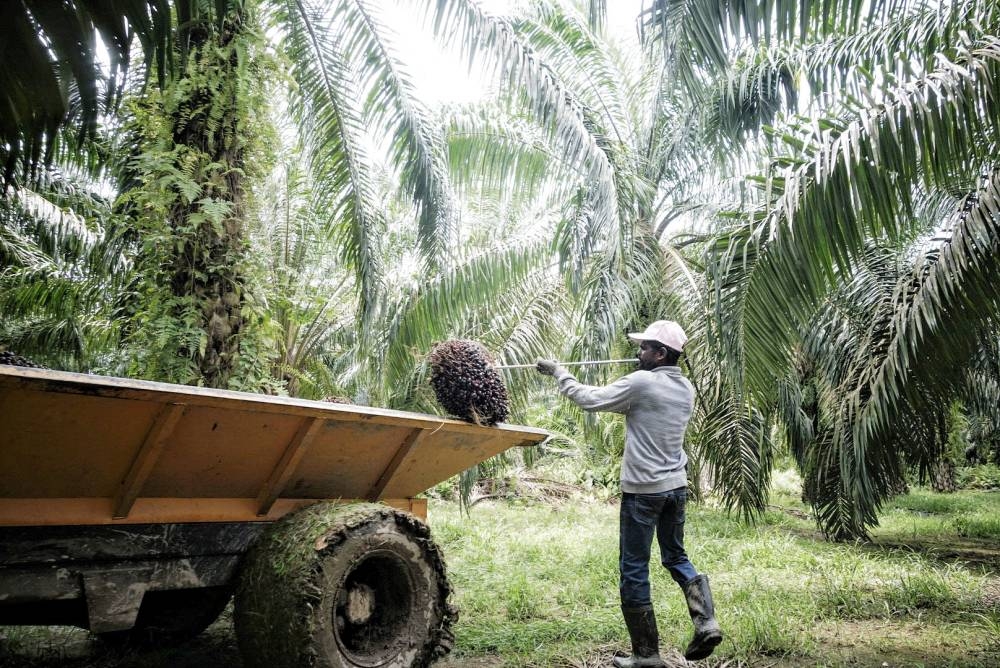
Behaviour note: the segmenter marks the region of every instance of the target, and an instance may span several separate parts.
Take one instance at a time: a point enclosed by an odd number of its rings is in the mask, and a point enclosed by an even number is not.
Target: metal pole
[[[624,363],[637,364],[638,360],[634,357],[629,359],[605,360],[574,362],[557,362],[557,364],[567,367],[571,366],[594,365],[617,364]],[[516,364],[514,365],[497,365],[493,368],[500,369],[512,369],[535,368],[537,364]]]

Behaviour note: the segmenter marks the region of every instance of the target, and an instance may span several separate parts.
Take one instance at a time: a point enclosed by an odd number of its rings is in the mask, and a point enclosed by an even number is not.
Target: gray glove
[[[565,371],[565,369],[554,360],[537,359],[536,362],[536,370],[543,375],[556,376],[560,370]]]

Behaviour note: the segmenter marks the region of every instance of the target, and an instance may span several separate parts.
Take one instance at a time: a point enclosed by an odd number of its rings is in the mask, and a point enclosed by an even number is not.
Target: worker
[[[627,334],[638,346],[638,370],[602,387],[581,384],[566,368],[553,361],[539,359],[535,366],[540,373],[554,377],[562,394],[587,411],[624,413],[626,424],[625,449],[621,468],[620,545],[620,605],[631,640],[632,656],[612,659],[617,668],[657,668],[665,665],[659,654],[659,636],[651,597],[649,565],[654,530],[658,540],[662,564],[684,592],[695,633],[685,651],[685,659],[696,660],[708,657],[722,640],[707,576],[696,571],[684,549],[684,530],[687,478],[686,471],[687,457],[682,445],[685,429],[693,411],[694,389],[677,364],[688,337],[680,325],[673,321],[660,320],[652,323],[644,332]]]

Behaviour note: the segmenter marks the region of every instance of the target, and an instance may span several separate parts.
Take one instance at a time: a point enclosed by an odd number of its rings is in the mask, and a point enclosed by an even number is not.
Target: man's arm
[[[555,362],[544,360],[538,360],[537,365],[538,371],[546,375],[552,375],[557,381],[559,391],[583,409],[587,411],[595,412],[599,411],[624,413],[630,408],[631,383],[627,376],[620,379],[609,385],[601,387],[582,384],[564,367]]]

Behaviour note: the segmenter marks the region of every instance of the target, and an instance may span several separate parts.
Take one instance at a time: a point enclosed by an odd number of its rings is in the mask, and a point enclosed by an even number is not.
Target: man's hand
[[[536,369],[540,374],[551,376],[555,375],[556,371],[560,366],[556,361],[550,360],[538,359],[536,362]]]

